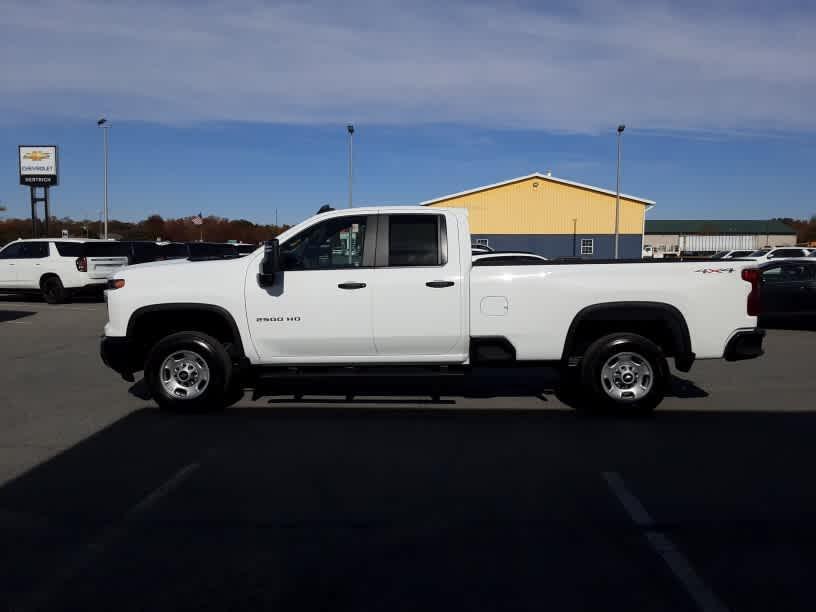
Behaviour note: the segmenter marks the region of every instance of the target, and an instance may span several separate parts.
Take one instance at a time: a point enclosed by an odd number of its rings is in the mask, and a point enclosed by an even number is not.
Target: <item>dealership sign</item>
[[[58,184],[58,174],[57,147],[52,145],[45,146],[18,146],[19,179],[21,185],[38,186],[52,186]]]

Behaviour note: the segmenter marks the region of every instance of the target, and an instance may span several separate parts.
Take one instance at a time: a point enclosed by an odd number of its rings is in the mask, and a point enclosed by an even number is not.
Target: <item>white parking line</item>
[[[686,558],[674,545],[667,536],[654,528],[654,521],[640,501],[630,491],[620,475],[616,472],[603,472],[602,475],[610,488],[634,523],[645,530],[644,534],[650,546],[666,563],[675,577],[694,601],[701,612],[728,612],[728,609],[709,588],[695,571]]]
[[[21,602],[12,609],[18,612],[38,610],[48,607],[49,603],[67,583],[87,568],[113,544],[127,533],[127,521],[137,519],[154,506],[157,502],[179,486],[183,480],[187,478],[200,467],[198,462],[186,466],[177,472],[169,479],[142,499],[126,513],[124,520],[105,528],[74,557],[33,594],[27,601]]]

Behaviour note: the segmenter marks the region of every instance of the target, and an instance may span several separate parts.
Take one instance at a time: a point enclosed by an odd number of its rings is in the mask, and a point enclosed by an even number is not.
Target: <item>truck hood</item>
[[[182,278],[192,276],[200,277],[211,274],[215,278],[224,271],[245,267],[249,262],[250,257],[240,257],[242,258],[226,259],[196,260],[178,259],[150,262],[129,266],[123,270],[137,275],[159,279]]]

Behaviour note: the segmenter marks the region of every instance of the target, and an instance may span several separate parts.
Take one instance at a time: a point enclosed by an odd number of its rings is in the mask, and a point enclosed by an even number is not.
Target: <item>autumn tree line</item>
[[[244,219],[230,219],[213,216],[204,217],[202,226],[194,225],[191,217],[166,219],[158,215],[152,215],[141,221],[129,222],[110,220],[108,226],[109,236],[124,240],[145,240],[198,241],[203,234],[204,241],[223,242],[231,240],[255,244],[273,238],[290,226],[260,225]],[[49,236],[59,237],[65,229],[70,237],[99,238],[102,232],[101,223],[97,220],[75,220],[68,218],[51,218],[49,224]],[[31,219],[0,219],[0,245],[19,238],[31,238],[33,229]],[[39,220],[38,235],[43,236],[43,223]]]
[[[124,240],[145,240],[196,241],[203,235],[205,241],[222,242],[230,240],[256,244],[274,237],[290,226],[260,225],[245,219],[233,220],[215,216],[205,217],[202,226],[193,225],[191,217],[165,219],[159,215],[152,215],[139,222],[109,221],[109,235]],[[50,236],[60,236],[63,230],[67,230],[69,236],[97,238],[101,235],[101,223],[97,220],[75,220],[67,218],[51,218],[49,230]],[[0,245],[19,238],[30,238],[32,234],[32,224],[30,219],[15,219],[0,219]],[[797,243],[816,243],[816,214],[808,220],[785,218],[778,219],[797,230]],[[42,220],[38,227],[38,235],[43,235]]]
[[[816,243],[816,215],[814,215],[808,220],[800,220],[788,218],[780,218],[779,220],[794,228],[797,232],[797,243],[801,244],[806,243]]]

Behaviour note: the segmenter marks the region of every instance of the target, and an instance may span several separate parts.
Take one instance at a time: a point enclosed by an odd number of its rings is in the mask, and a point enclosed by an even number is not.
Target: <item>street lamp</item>
[[[108,236],[109,206],[108,183],[109,183],[108,174],[109,169],[108,164],[109,133],[110,125],[105,117],[101,117],[97,122],[97,126],[103,129],[104,137],[104,227],[103,238],[107,240]]]
[[[346,125],[349,136],[349,143],[348,162],[349,166],[348,183],[348,206],[349,208],[353,207],[352,191],[353,177],[353,136],[355,129],[353,124]]]
[[[617,127],[617,170],[616,193],[615,235],[614,244],[614,259],[619,259],[619,240],[620,218],[620,185],[621,153],[621,136],[625,129],[625,125],[621,124]]]

